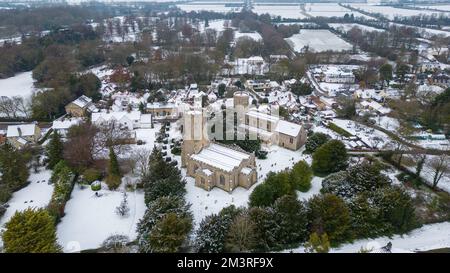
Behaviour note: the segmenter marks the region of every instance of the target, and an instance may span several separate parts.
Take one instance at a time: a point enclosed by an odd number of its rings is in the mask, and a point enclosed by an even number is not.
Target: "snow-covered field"
[[[375,250],[386,245],[390,241],[392,244],[392,252],[404,253],[437,249],[450,247],[450,222],[449,222],[426,225],[421,228],[414,230],[407,234],[402,236],[400,235],[396,235],[391,238],[387,237],[381,237],[373,239],[369,239],[359,240],[349,244],[345,244],[337,248],[333,248],[330,252],[337,253],[356,253],[363,249],[369,250],[371,249]],[[304,247],[300,247],[292,250],[285,250],[284,252],[304,253]]]
[[[358,12],[353,11],[347,8],[341,6],[336,3],[306,3],[305,5],[305,9],[306,13],[313,17],[343,17],[347,14],[349,15],[353,14],[356,17],[361,17],[368,18],[372,18],[368,16]]]
[[[90,249],[99,247],[104,240],[111,235],[118,234],[126,235],[132,240],[136,238],[136,227],[138,222],[144,214],[146,207],[144,201],[144,194],[140,191],[128,192],[128,202],[130,210],[128,217],[122,217],[116,214],[115,210],[122,200],[122,191],[113,191],[107,190],[105,184],[100,192],[101,196],[97,197],[94,192],[88,187],[83,189],[77,184],[73,191],[70,199],[67,203],[65,209],[65,215],[61,220],[57,227],[57,231],[58,241],[66,252],[75,252],[81,250]]]
[[[260,14],[264,14],[268,13],[273,17],[279,17],[289,19],[304,19],[310,17],[342,17],[346,14],[350,15],[352,14],[356,17],[360,17],[371,18],[365,15],[340,6],[336,3],[307,3],[303,5],[299,5],[287,4],[280,5],[274,1],[274,3],[270,3],[258,4],[254,5],[253,12]]]
[[[416,5],[416,7],[430,9],[442,11],[450,12],[450,5]]]
[[[418,29],[418,32],[423,36],[421,37],[429,38],[435,35],[441,35],[450,36],[450,32],[448,31],[435,29],[419,27],[411,26],[395,23],[390,23],[390,25],[404,26],[409,27],[413,27]]]
[[[310,50],[318,52],[329,51],[327,50],[336,51],[344,51],[352,49],[352,45],[343,40],[328,30],[302,29],[299,34],[295,34],[289,38],[286,38],[286,41],[290,44],[294,51],[299,52],[306,46],[309,46]]]
[[[224,4],[220,4],[203,2],[195,3],[197,2],[192,2],[190,3],[185,4],[181,4],[175,5],[179,8],[184,11],[189,12],[193,11],[197,12],[202,11],[212,11],[222,13],[235,12],[239,12],[243,8],[241,7],[233,7],[227,6]]]
[[[394,19],[394,17],[399,16],[405,17],[412,16],[416,16],[420,14],[433,15],[438,16],[439,14],[443,14],[447,15],[450,13],[426,10],[420,10],[408,9],[396,8],[389,6],[383,6],[361,3],[351,3],[353,4],[348,4],[355,8],[361,9],[367,12],[374,13],[380,13],[389,18],[390,19]]]
[[[354,27],[356,27],[364,31],[375,31],[384,32],[385,30],[364,25],[355,23],[332,23],[327,25],[337,30],[340,30],[346,32],[350,30]]]
[[[14,193],[13,194],[11,199],[7,202],[9,206],[6,211],[4,215],[0,219],[0,232],[6,222],[7,223],[16,211],[22,211],[26,209],[31,207],[35,208],[39,208],[46,207],[50,201],[53,190],[53,185],[49,185],[48,182],[51,175],[51,170],[40,169],[38,173],[34,173],[34,171],[30,169],[29,185]],[[0,243],[2,246],[2,242],[0,238]]]
[[[235,41],[239,39],[240,38],[245,37],[250,38],[256,41],[262,41],[262,37],[259,33],[255,32],[247,33],[237,32],[237,30],[234,34],[234,39]]]
[[[252,11],[257,14],[259,15],[264,14],[269,14],[273,17],[277,17],[279,16],[283,18],[290,19],[304,19],[308,17],[302,10],[299,5],[255,5]]]
[[[32,72],[27,72],[19,73],[12,77],[4,79],[0,79],[0,96],[5,96],[10,97],[17,96],[21,96],[24,98],[29,98],[34,93],[35,89],[33,85],[34,81],[32,77]]]

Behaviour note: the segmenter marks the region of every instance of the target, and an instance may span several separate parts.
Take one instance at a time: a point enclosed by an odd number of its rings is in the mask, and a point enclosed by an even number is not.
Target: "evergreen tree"
[[[327,142],[330,138],[331,137],[326,134],[318,132],[315,133],[308,137],[307,141],[305,143],[305,152],[307,153],[311,153],[315,152],[318,148]]]
[[[16,212],[9,222],[7,222],[5,226],[6,230],[3,232],[2,237],[4,244],[4,251],[10,253],[54,253],[60,251],[60,247],[57,243],[56,233],[56,229],[52,218],[45,209],[33,209],[29,208],[21,212]]]
[[[123,192],[123,197],[121,202],[119,206],[117,207],[116,208],[116,212],[118,215],[124,217],[129,215],[130,209],[128,204],[127,195],[126,191]]]
[[[319,235],[315,232],[313,232],[310,236],[310,237],[309,241],[305,244],[305,252],[310,253],[328,253],[330,248],[330,244],[326,233]]]
[[[320,147],[314,152],[313,157],[312,167],[315,173],[324,174],[335,172],[343,169],[347,167],[348,162],[348,157],[345,145],[341,141],[337,140],[331,140],[324,144]]]
[[[118,160],[113,148],[111,146],[109,149],[109,163],[108,170],[109,172],[105,182],[111,190],[118,188],[120,186],[122,177],[120,171]]]
[[[192,228],[192,217],[181,217],[175,213],[171,212],[164,215],[162,219],[158,220],[149,235],[149,244],[153,253],[171,253],[180,251],[180,249],[185,241],[186,241],[190,232]]]
[[[109,175],[111,175],[121,177],[121,175],[118,160],[113,148],[111,146],[109,149]]]
[[[349,239],[350,215],[348,207],[341,198],[331,194],[325,194],[323,195],[317,195],[310,199],[308,205],[309,209],[308,214],[308,218],[310,225],[310,231],[320,234],[327,233],[332,244],[335,244],[343,241]]]
[[[221,210],[222,211],[218,214],[209,215],[202,220],[198,229],[196,233],[196,237],[194,243],[194,247],[197,252],[204,253],[221,253],[225,251],[225,241],[227,233],[232,222],[234,218],[241,210],[237,209],[233,206],[229,206]]]
[[[52,137],[47,147],[48,167],[48,168],[53,169],[53,168],[59,161],[63,159],[63,144],[60,137],[59,133],[55,131],[52,135]]]
[[[275,232],[277,241],[282,244],[286,246],[292,244],[300,243],[306,239],[307,233],[307,226],[308,222],[306,209],[302,202],[298,201],[296,196],[287,195],[280,198],[275,202],[274,207],[274,214],[278,229]]]
[[[292,185],[293,188],[302,192],[307,192],[311,187],[311,182],[313,173],[309,165],[304,161],[300,161],[294,165],[290,173],[290,181]]]
[[[255,235],[256,226],[249,216],[248,211],[244,211],[238,215],[234,218],[232,223],[228,230],[226,241],[226,251],[233,252],[248,252],[252,251],[255,247],[256,243],[256,233]]]
[[[15,150],[10,144],[6,143],[0,147],[0,171],[1,175],[0,182],[0,202],[5,202],[9,199],[12,192],[19,189],[27,184],[27,180],[29,176],[29,171],[27,166],[27,162],[26,155],[20,151]]]
[[[273,204],[275,200],[282,196],[289,194],[295,194],[294,188],[292,186],[289,180],[290,176],[288,172],[284,172],[276,173],[270,172],[264,182],[257,186],[251,194],[249,198],[249,204],[251,207],[260,206],[269,206]]]
[[[186,204],[183,198],[170,196],[164,196],[166,197],[161,197],[149,203],[146,211],[142,219],[138,222],[137,229],[138,237],[137,239],[140,252],[144,252],[148,253],[153,252],[149,237],[151,232],[158,221],[162,219],[166,214],[171,213],[175,213],[180,218],[192,218],[192,215],[190,211],[190,205]]]
[[[382,216],[385,221],[391,225],[393,233],[405,233],[419,226],[416,216],[413,201],[409,194],[401,188],[397,186],[378,189],[374,194],[373,200],[374,204],[380,208]]]
[[[142,178],[142,182],[144,186],[145,197],[145,201],[147,204],[152,201],[159,197],[166,196],[182,196],[186,193],[185,187],[186,181],[182,177],[179,169],[175,166],[171,165],[164,160],[161,153],[158,149],[154,148],[149,158],[149,169],[146,175]]]
[[[375,164],[371,164],[365,161],[364,163],[350,167],[346,170],[331,174],[322,181],[322,192],[334,194],[346,200],[354,198],[360,193],[365,192],[371,192],[390,185],[391,181],[388,177],[380,172],[380,168]]]
[[[279,224],[276,217],[274,209],[270,207],[265,208],[259,207],[253,207],[249,209],[249,215],[251,220],[255,225],[254,233],[255,239],[255,243],[254,247],[255,251],[262,252],[268,251],[272,249],[280,249],[282,246],[282,242],[277,241],[277,232]]]

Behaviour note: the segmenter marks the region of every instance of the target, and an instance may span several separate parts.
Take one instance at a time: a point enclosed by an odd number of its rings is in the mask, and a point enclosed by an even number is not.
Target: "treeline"
[[[15,73],[20,72],[29,71],[33,69],[51,54],[53,54],[53,49],[57,46],[63,47],[64,46],[77,46],[88,41],[93,41],[101,37],[92,27],[85,25],[77,25],[67,29],[59,29],[51,32],[44,36],[32,36],[28,37],[24,36],[20,44],[12,43],[6,43],[4,46],[0,47],[0,78],[5,78],[13,76]],[[83,54],[82,50],[77,56],[81,63],[85,63],[89,64],[91,62],[92,54]],[[89,49],[94,51],[95,53],[97,49]],[[68,50],[72,48],[65,48]],[[65,55],[70,53],[66,52]]]
[[[344,33],[343,36],[351,41],[361,48],[361,50],[375,53],[380,56],[385,57],[393,61],[397,60],[400,50],[408,50],[410,51],[414,49],[417,42],[416,38],[420,37],[417,29],[409,27],[400,27],[395,25],[390,27],[388,31],[366,31],[355,27]]]
[[[84,23],[89,20],[99,21],[114,15],[114,11],[106,6],[96,6],[65,6],[45,7],[20,9],[12,9],[0,10],[0,32],[0,36],[6,36],[19,34],[22,35],[57,29],[63,26],[67,26]]]

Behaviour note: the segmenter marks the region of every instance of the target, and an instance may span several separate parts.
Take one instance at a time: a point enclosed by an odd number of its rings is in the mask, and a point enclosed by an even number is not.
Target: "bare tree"
[[[141,176],[142,177],[144,177],[148,175],[149,163],[149,159],[151,152],[150,150],[142,148],[134,151],[133,152],[131,156],[136,163],[136,167],[137,171]]]
[[[130,150],[130,146],[129,145],[131,137],[131,133],[130,130],[121,124],[115,121],[110,121],[98,125],[98,132],[95,139],[98,146],[98,149],[105,150],[109,149],[109,147],[113,147],[115,154],[122,154]]]
[[[3,97],[0,97],[0,115],[7,118],[15,119],[19,117],[25,117],[25,118],[29,117],[29,108],[22,97],[18,96],[15,96],[11,98],[5,96],[1,96]]]
[[[434,157],[430,162],[430,167],[432,168],[433,172],[433,188],[437,188],[436,187],[441,179],[448,176],[450,172],[450,160],[448,155],[443,154],[437,157]]]

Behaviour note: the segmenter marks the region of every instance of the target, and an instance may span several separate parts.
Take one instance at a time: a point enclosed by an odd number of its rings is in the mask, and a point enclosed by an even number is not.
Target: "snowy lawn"
[[[126,235],[133,241],[136,237],[136,227],[138,222],[144,214],[146,207],[144,201],[144,193],[140,191],[127,192],[130,211],[128,217],[122,217],[116,214],[116,207],[119,206],[122,200],[122,190],[111,191],[104,185],[99,192],[101,196],[97,197],[94,192],[88,187],[83,189],[78,185],[76,185],[66,206],[65,211],[65,215],[61,220],[57,227],[57,232],[58,240],[65,252],[75,252],[88,249],[98,248],[105,239],[111,235],[118,234]]]
[[[22,211],[26,209],[31,207],[35,208],[39,208],[46,207],[50,201],[53,190],[53,185],[48,184],[51,174],[51,170],[41,169],[39,173],[34,173],[34,171],[30,170],[30,176],[28,180],[30,182],[27,186],[20,190],[14,193],[11,199],[7,203],[9,206],[6,211],[4,215],[0,219],[0,232],[5,223],[7,223],[16,211]],[[2,244],[1,239],[0,244]]]

